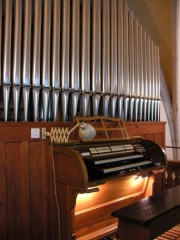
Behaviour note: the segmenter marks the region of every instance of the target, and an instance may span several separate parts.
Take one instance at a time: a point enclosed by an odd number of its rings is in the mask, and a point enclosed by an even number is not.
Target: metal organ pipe
[[[71,102],[72,108],[71,112],[72,120],[77,114],[78,103],[80,91],[80,46],[80,0],[74,0],[72,3],[72,41],[71,45],[72,47],[71,66],[71,87],[72,91],[71,96],[72,104]]]
[[[61,8],[60,1],[58,0],[54,0],[53,17],[53,30],[52,49],[52,70],[51,75],[52,95],[52,108],[53,120],[56,121],[60,120],[59,102],[60,82],[60,30]]]
[[[3,74],[2,78],[3,84],[3,93],[4,111],[4,120],[7,121],[8,119],[8,114],[9,100],[11,84],[11,43],[12,19],[12,0],[8,0],[6,1],[5,10],[5,31],[4,35],[3,58]]]
[[[143,119],[143,112],[144,96],[145,98],[144,91],[144,73],[145,69],[144,69],[143,52],[143,33],[142,26],[139,25],[138,30],[138,41],[139,45],[138,49],[139,55],[139,63],[137,67],[138,67],[139,77],[139,98],[140,96],[139,103],[139,121],[142,121]]]
[[[147,110],[148,94],[148,77],[147,73],[148,65],[147,61],[148,62],[147,45],[147,36],[146,32],[143,31],[143,60],[144,64],[143,67],[143,71],[144,87],[144,104],[143,111],[144,113],[143,116],[145,122],[147,119]]]
[[[99,106],[101,95],[101,0],[93,0],[92,13],[92,19],[93,17],[92,24],[93,24],[92,27],[92,91],[93,111],[93,115],[95,116],[99,115]]]
[[[158,104],[157,109],[157,119],[155,120],[159,121],[160,119],[160,100],[161,102],[160,95],[160,72],[159,57],[159,47],[157,47],[156,50],[156,63],[157,71],[156,69],[157,79],[157,106]]]
[[[134,106],[135,88],[135,78],[134,73],[135,67],[134,50],[134,36],[133,19],[133,13],[134,12],[130,11],[128,13],[128,22],[129,40],[129,84],[130,82],[129,89],[130,94],[129,109],[129,118],[131,122],[133,119]]]
[[[13,53],[13,71],[12,75],[13,91],[14,112],[14,119],[16,122],[18,118],[19,102],[20,93],[21,77],[21,67],[20,69],[21,61],[21,39],[22,21],[22,0],[16,0],[15,3],[15,28],[14,40]]]
[[[103,103],[103,115],[105,116],[109,116],[109,109],[110,89],[110,9],[110,2],[109,0],[105,0],[101,3],[103,4],[102,11],[102,83]]]
[[[91,4],[90,0],[85,0],[87,1],[82,1],[82,40],[81,59],[81,79],[82,101],[82,116],[87,116],[89,113],[89,106],[90,86],[90,4]]]
[[[0,0],[0,77],[0,85],[3,96],[1,104],[4,116],[0,115],[1,119],[5,121],[73,121],[75,116],[92,116],[102,115],[123,118],[127,121],[159,121],[160,103],[159,49],[145,32],[133,13],[128,8],[127,2],[120,0],[53,0],[23,0]],[[11,113],[13,108],[13,117]]]
[[[24,33],[23,38],[24,42],[23,49],[23,53],[22,58],[23,56],[22,63],[22,85],[23,97],[24,117],[24,121],[28,121],[28,120],[29,101],[31,82],[31,74],[30,76],[31,66],[30,64],[31,60],[31,34],[32,28],[31,30],[32,18],[32,4],[31,0],[25,0],[24,15],[25,19],[24,20]]]
[[[152,100],[152,85],[151,87],[152,76],[151,67],[152,69],[151,54],[151,40],[149,36],[147,38],[147,82],[148,94],[148,98],[147,113],[147,120],[150,121],[151,106]]]
[[[43,29],[43,47],[42,66],[42,94],[43,114],[43,120],[46,121],[48,120],[48,111],[49,95],[51,86],[50,83],[50,47],[51,41],[50,43],[51,31],[51,0],[44,0],[44,10]]]
[[[124,117],[125,121],[128,120],[129,105],[130,87],[129,69],[129,51],[128,40],[129,36],[128,31],[128,7],[126,2],[124,2],[123,5],[124,19],[123,17],[124,23],[123,39],[124,47],[124,56],[123,54],[124,62],[124,75],[125,89],[124,106]]]
[[[62,61],[61,59],[62,64],[61,83],[61,104],[62,118],[61,116],[62,121],[67,121],[68,119],[68,102],[69,98],[70,78],[69,72],[70,62],[70,17],[70,0],[65,0],[63,1],[62,18]]]
[[[111,0],[111,8],[110,6],[111,12],[111,22],[110,20],[111,26],[111,41],[110,39],[111,45],[111,49],[110,47],[111,55],[111,81],[110,85],[111,85],[110,89],[111,99],[111,117],[115,117],[116,106],[117,98],[117,86],[118,88],[117,81],[117,1],[115,0]]]
[[[118,3],[117,10],[118,8],[117,25],[117,40],[118,38],[117,45],[117,81],[118,85],[117,89],[118,97],[118,117],[120,118],[124,118],[124,97],[125,91],[124,74],[124,70],[123,65],[124,67],[123,54],[124,35],[123,33],[124,29],[123,12],[123,2],[122,0],[118,0],[117,5]]]
[[[42,6],[42,2],[41,0],[37,0],[35,1],[34,12],[34,24],[33,43],[33,48],[32,67],[32,84],[33,90],[32,88],[33,94],[33,105],[34,121],[38,121],[40,116],[40,111],[39,106],[40,106],[39,102],[39,98],[41,85],[40,81],[41,79],[40,71],[41,61],[41,28]]]
[[[134,19],[133,23],[134,35],[134,88],[135,92],[134,109],[134,120],[137,121],[138,119],[139,114],[140,116],[139,109],[139,103],[140,91],[140,87],[139,66],[140,68],[139,63],[140,62],[139,59],[140,59],[139,52],[139,25],[137,19]]]

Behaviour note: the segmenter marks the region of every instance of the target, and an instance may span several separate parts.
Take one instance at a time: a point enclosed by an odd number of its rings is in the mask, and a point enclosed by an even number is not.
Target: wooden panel
[[[50,208],[48,207],[50,196],[50,191],[49,180],[48,176],[50,176],[48,166],[48,159],[44,157],[44,145],[40,142],[30,142],[29,145],[29,164],[28,162],[29,168],[29,202],[31,211],[30,214],[30,231],[32,235],[30,239],[43,239],[50,238],[51,232],[48,225],[50,225],[49,221],[50,217]]]
[[[133,176],[124,178],[112,180],[104,184],[99,186],[99,192],[93,193],[88,194],[88,193],[78,195],[76,203],[75,220],[76,231],[77,237],[81,237],[81,234],[88,234],[93,229],[94,225],[103,221],[104,221],[104,225],[100,227],[107,227],[107,220],[110,224],[117,222],[117,219],[111,217],[111,212],[145,197],[145,190],[148,184],[147,178],[140,181]]]
[[[168,162],[168,166],[166,172],[165,178],[165,182],[166,188],[171,188],[175,186],[180,185],[180,161],[178,160],[169,160]]]
[[[165,145],[165,122],[126,122],[127,131],[130,136],[140,136],[144,138],[145,139],[152,140],[156,142],[162,146],[164,149]]]
[[[8,206],[7,204],[8,220],[8,239],[14,239],[14,235],[15,235],[17,239],[24,239],[23,233],[24,231],[23,226],[24,228],[23,219],[23,209],[24,201],[23,197],[24,197],[22,185],[23,181],[22,180],[22,174],[23,170],[22,165],[21,144],[19,143],[7,143],[6,146],[6,174],[7,194],[7,198]]]
[[[7,239],[7,229],[8,225],[7,220],[7,200],[6,193],[7,189],[6,180],[6,162],[5,149],[5,145],[4,143],[0,143],[0,239],[4,240]]]

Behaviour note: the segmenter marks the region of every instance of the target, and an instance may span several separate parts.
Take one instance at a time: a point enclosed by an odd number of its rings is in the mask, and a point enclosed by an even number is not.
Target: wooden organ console
[[[155,189],[163,190],[162,175],[164,172],[166,164],[166,156],[163,149],[159,145],[152,141],[139,138],[128,138],[126,140],[122,138],[118,140],[106,139],[102,141],[95,141],[88,143],[78,142],[66,144],[53,144],[53,157],[56,182],[57,196],[60,212],[60,234],[62,240],[78,239],[80,240],[95,239],[99,239],[107,234],[113,233],[117,227],[117,220],[111,217],[111,212],[115,210],[137,201],[146,196],[150,196],[157,191]]]

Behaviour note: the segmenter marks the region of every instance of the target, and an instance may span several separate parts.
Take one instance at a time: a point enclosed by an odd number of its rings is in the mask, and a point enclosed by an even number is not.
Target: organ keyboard
[[[154,169],[165,167],[166,161],[164,152],[161,147],[154,142],[149,140],[139,139],[131,139],[129,140],[104,142],[98,143],[74,145],[67,147],[67,149],[71,149],[80,155],[86,167],[88,173],[88,177],[89,181],[98,181],[99,179],[110,178],[111,176],[118,175],[116,176],[122,175],[133,174],[151,170]]]

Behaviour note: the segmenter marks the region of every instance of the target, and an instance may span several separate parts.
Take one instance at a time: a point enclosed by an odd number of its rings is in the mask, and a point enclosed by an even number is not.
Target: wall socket
[[[46,139],[46,128],[42,128],[42,137],[41,135],[42,139]]]
[[[31,128],[31,138],[36,139],[40,138],[40,128]]]

